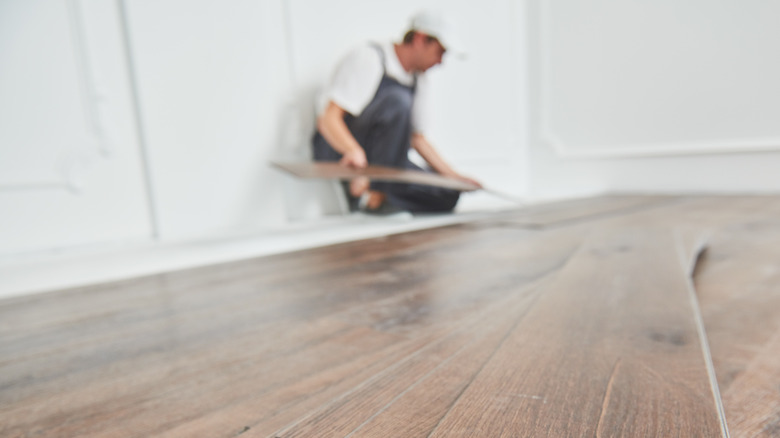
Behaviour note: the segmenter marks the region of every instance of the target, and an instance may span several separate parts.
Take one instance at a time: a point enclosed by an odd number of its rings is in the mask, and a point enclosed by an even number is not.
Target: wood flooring
[[[474,222],[94,286],[0,301],[0,437],[775,437],[780,436],[780,196],[609,196],[521,208]]]

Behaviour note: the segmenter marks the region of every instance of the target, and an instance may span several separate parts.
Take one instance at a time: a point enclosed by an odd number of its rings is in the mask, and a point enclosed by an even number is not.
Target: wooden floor
[[[0,301],[0,437],[591,437],[780,437],[780,197],[676,197],[622,196],[573,201],[529,208],[470,223],[90,287]]]

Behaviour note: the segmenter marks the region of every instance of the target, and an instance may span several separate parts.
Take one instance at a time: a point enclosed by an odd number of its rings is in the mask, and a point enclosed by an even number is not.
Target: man
[[[414,16],[402,43],[372,44],[361,47],[351,52],[338,66],[331,82],[325,91],[313,143],[315,161],[338,161],[345,166],[363,168],[371,164],[407,169],[421,169],[408,159],[409,147],[414,148],[434,172],[481,186],[478,182],[455,172],[424,136],[427,106],[427,70],[441,63],[445,52],[458,50],[452,25],[444,16],[426,10]],[[408,184],[370,182],[366,177],[351,180],[347,190],[351,209],[358,209],[358,200],[362,198],[362,208],[368,211],[446,212],[453,210],[461,192],[436,187]]]

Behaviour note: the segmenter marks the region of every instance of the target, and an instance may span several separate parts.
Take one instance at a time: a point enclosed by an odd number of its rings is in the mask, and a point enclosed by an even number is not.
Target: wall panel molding
[[[562,134],[556,128],[556,120],[553,114],[553,101],[556,88],[553,69],[554,46],[551,42],[553,37],[553,4],[556,0],[539,0],[537,8],[539,64],[538,69],[540,90],[539,111],[540,138],[542,143],[550,147],[558,157],[565,159],[598,159],[687,156],[693,155],[751,153],[780,151],[780,136],[699,139],[693,140],[653,142],[637,138],[633,141],[612,145],[592,143],[576,143],[571,140],[564,140]],[[613,11],[605,9],[602,14],[609,14]]]
[[[97,68],[88,26],[85,19],[83,0],[56,0],[63,2],[67,15],[67,25],[71,40],[71,58],[74,63],[78,82],[71,85],[77,88],[85,122],[80,139],[64,138],[60,146],[60,154],[38,160],[40,167],[30,172],[31,178],[7,177],[0,177],[0,190],[8,191],[29,190],[61,190],[73,194],[78,194],[88,186],[87,172],[91,167],[111,157],[114,148],[115,126],[111,119],[107,109],[112,103],[112,97],[102,82],[100,73]]]

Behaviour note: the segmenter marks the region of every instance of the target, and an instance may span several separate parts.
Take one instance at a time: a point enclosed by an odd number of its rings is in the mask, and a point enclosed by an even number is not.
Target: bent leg
[[[453,211],[459,199],[460,195],[459,191],[433,186],[414,184],[386,184],[386,190],[387,202],[398,208],[414,213],[443,213]],[[428,171],[408,161],[406,168],[410,170],[419,170]]]
[[[398,87],[380,85],[378,93],[358,118],[347,114],[344,121],[352,134],[365,151],[369,164],[398,168],[422,170],[408,160],[412,129],[411,116],[413,97],[409,90]],[[460,192],[436,187],[413,184],[406,184],[379,182],[371,182],[371,190],[382,192],[387,195],[387,202],[401,209],[416,213],[448,212],[453,210],[459,199]],[[342,156],[330,146],[318,132],[314,138],[314,159],[320,161],[338,161]]]

